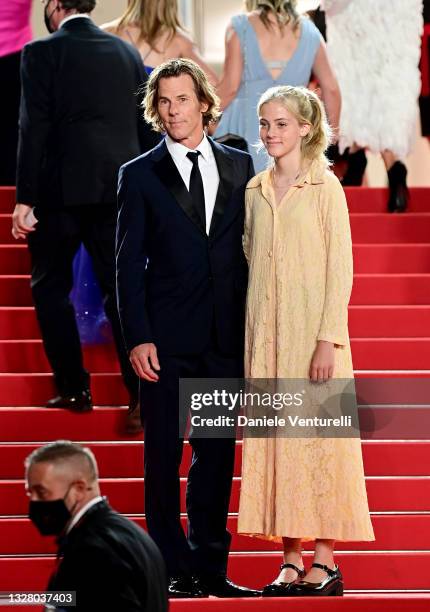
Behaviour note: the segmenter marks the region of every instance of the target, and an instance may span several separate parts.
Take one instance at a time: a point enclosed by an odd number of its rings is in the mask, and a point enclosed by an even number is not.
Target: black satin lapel
[[[232,162],[227,154],[222,151],[221,147],[209,139],[210,144],[211,144],[217,165],[220,180],[211,222],[209,235],[212,236],[219,228],[225,212],[227,203],[231,196],[234,185]]]
[[[206,235],[206,228],[203,227],[200,217],[194,207],[191,197],[173,160],[170,154],[166,150],[166,154],[164,155],[154,163],[154,169],[163,185],[169,190],[190,220]]]

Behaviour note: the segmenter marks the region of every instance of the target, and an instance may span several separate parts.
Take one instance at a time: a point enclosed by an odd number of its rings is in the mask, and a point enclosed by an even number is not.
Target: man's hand
[[[310,380],[313,382],[325,382],[333,376],[335,356],[335,349],[333,343],[321,340],[317,342],[317,346],[314,352],[311,362],[309,373]]]
[[[25,239],[29,233],[35,231],[36,227],[30,227],[25,224],[25,218],[29,213],[33,207],[24,204],[17,203],[14,210],[12,217],[12,234],[15,239]]]
[[[152,382],[157,382],[160,378],[154,370],[160,370],[157,354],[157,350],[155,344],[151,343],[144,343],[133,348],[130,353],[130,361],[136,374],[143,379]]]

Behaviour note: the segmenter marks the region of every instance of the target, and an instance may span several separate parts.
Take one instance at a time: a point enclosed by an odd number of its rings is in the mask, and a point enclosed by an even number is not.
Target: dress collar
[[[311,184],[320,184],[324,182],[324,177],[327,170],[326,164],[320,160],[314,160],[310,165],[306,173],[300,177],[297,181],[290,186],[293,187],[303,187],[304,183]],[[267,192],[268,189],[273,189],[271,177],[271,168],[270,168],[261,172],[251,179],[247,185],[247,189],[255,188],[261,185],[263,191]]]

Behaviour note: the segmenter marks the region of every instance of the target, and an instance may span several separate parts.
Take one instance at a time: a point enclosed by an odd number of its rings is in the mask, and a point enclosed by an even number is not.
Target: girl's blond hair
[[[306,124],[310,126],[310,130],[308,134],[302,138],[301,147],[302,156],[310,161],[319,160],[323,162],[327,165],[330,163],[324,153],[330,143],[332,132],[327,120],[326,113],[323,104],[316,93],[304,87],[284,86],[277,86],[269,89],[263,93],[259,100],[257,107],[258,116],[263,105],[269,102],[274,101],[282,104],[297,120],[301,125]]]
[[[139,42],[143,41],[156,50],[154,44],[163,32],[168,32],[168,42],[173,38],[178,30],[184,30],[178,15],[178,5],[177,0],[130,0],[128,7],[119,19],[116,29],[116,33],[120,33],[121,31],[129,26],[137,26],[139,29]]]
[[[245,4],[246,10],[250,12],[256,10],[260,11],[260,18],[268,30],[273,25],[268,15],[272,14],[275,16],[279,26],[282,27],[290,23],[292,24],[294,30],[300,25],[300,16],[297,9],[297,0],[245,0]]]

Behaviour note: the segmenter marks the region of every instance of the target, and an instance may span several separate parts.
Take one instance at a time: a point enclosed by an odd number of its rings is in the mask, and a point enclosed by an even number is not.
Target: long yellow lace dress
[[[294,185],[276,207],[270,170],[260,173],[249,182],[246,192],[246,213],[244,247],[249,266],[249,282],[246,319],[245,375],[252,378],[308,378],[310,362],[318,339],[336,344],[334,377],[348,379],[354,377],[347,325],[347,309],[352,286],[352,250],[348,211],[343,190],[338,180],[321,162],[315,161],[303,178]],[[369,513],[365,483],[360,438],[283,438],[276,437],[267,439],[244,439],[242,481],[238,525],[238,532],[268,539],[280,541],[282,537],[300,537],[307,541],[319,538],[352,541],[369,541],[375,539]]]

